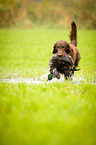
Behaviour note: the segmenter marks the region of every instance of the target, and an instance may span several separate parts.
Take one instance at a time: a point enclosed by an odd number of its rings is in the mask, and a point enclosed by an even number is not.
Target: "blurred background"
[[[62,29],[63,28],[67,28],[70,26],[70,22],[73,20],[75,20],[79,27],[83,28],[92,29],[96,29],[96,0],[0,0],[0,28],[11,28],[9,27],[18,28],[32,28],[39,27],[54,28],[58,28]]]

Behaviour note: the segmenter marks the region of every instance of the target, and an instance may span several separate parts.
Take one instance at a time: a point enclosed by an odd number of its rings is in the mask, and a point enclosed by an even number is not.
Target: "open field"
[[[43,79],[44,83],[35,85],[36,84],[18,83],[12,83],[0,82],[0,145],[59,145],[95,145],[96,143],[96,79],[96,30],[78,30],[78,48],[80,52],[81,56],[81,60],[79,66],[82,70],[75,72],[74,79],[78,78],[76,83],[68,81],[61,82],[45,83],[45,78]],[[54,43],[59,40],[65,40],[69,42],[69,30],[46,30],[42,29],[26,30],[1,29],[0,32],[0,79],[25,78],[31,78],[40,80],[40,77],[46,74],[48,70],[48,65]],[[81,80],[79,84],[78,80]]]

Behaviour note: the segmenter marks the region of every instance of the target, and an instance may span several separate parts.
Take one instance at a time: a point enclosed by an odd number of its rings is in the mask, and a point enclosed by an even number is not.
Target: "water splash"
[[[46,84],[58,82],[59,83],[66,83],[65,79],[64,81],[64,77],[62,74],[60,79],[55,78],[50,81],[46,82],[47,77],[48,75],[48,71],[47,73],[43,75],[38,78],[33,79],[35,78],[18,78],[4,79],[0,79],[0,83],[4,82],[9,83],[18,83],[16,84],[21,83],[31,84],[29,85],[33,84],[38,85],[39,84],[43,84],[48,83]],[[72,83],[77,84],[77,85],[81,83],[85,83],[83,82],[92,84],[96,85],[96,79],[95,81],[91,80],[88,82],[86,78],[84,76],[80,77],[82,76],[77,76],[73,78]]]

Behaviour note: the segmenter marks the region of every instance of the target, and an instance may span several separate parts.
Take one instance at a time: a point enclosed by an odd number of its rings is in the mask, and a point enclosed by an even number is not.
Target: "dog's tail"
[[[74,21],[72,21],[71,25],[71,29],[69,37],[70,37],[70,41],[72,41],[70,43],[76,46],[77,46],[77,29],[76,25]]]

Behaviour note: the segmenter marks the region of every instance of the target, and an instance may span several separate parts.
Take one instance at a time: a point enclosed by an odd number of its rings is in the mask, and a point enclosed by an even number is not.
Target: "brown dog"
[[[67,42],[63,40],[61,40],[55,43],[53,47],[53,54],[57,54],[58,57],[62,58],[67,55],[71,56],[73,60],[73,64],[75,68],[77,67],[80,60],[81,59],[80,54],[77,48],[77,30],[75,22],[72,22],[71,25],[71,31],[69,36],[71,41],[70,44]],[[64,71],[64,74],[65,78],[70,78],[74,73],[74,72],[73,70],[70,76],[69,74],[71,73],[68,71]],[[62,69],[61,67],[60,69]]]
[[[67,54],[69,54],[73,59],[74,66],[77,67],[80,59],[80,57],[81,59],[80,54],[76,46],[77,46],[77,30],[75,22],[72,22],[71,25],[70,40],[71,40],[70,44],[67,42],[63,40],[61,40],[55,43],[53,49],[53,53],[56,54],[56,52],[58,56],[61,57]]]

